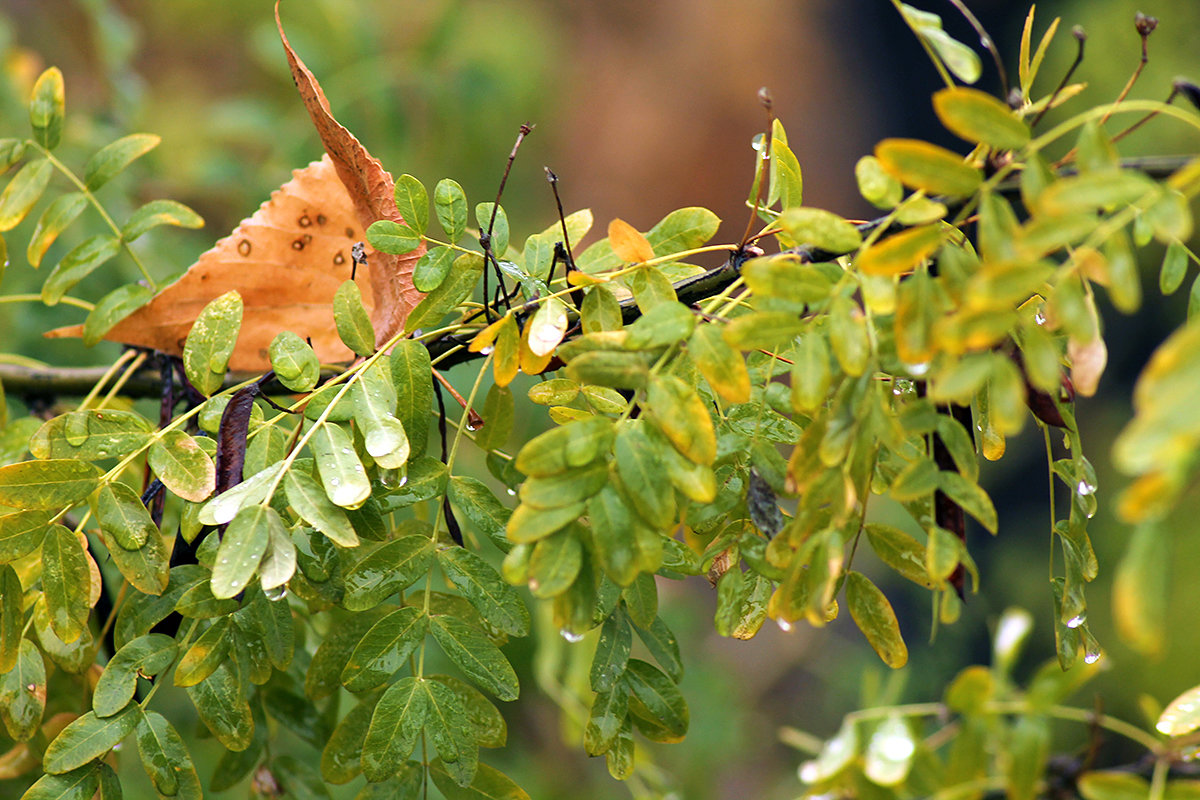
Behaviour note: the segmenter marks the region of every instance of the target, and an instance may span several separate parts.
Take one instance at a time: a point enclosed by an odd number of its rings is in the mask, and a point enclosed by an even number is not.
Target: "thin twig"
[[[1031,127],[1035,127],[1048,111],[1052,108],[1057,97],[1067,85],[1074,73],[1083,61],[1087,36],[1086,31],[1080,26],[1076,25],[1071,31],[1078,44],[1077,51],[1075,59],[1064,75],[1060,82],[1048,99],[1046,104],[1031,122]]]

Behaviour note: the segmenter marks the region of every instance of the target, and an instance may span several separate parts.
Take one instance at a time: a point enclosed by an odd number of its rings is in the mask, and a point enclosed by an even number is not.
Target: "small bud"
[[[1009,93],[1007,99],[1007,103],[1011,109],[1019,109],[1023,104],[1023,98],[1020,88],[1014,87]]]
[[[764,86],[758,90],[757,95],[759,101],[765,109],[770,110],[773,108],[773,100],[770,92],[768,88]]]
[[[1158,24],[1158,19],[1152,16],[1148,16],[1139,11],[1135,16],[1135,27],[1140,36],[1146,37],[1153,33]]]
[[[1200,87],[1190,81],[1183,78],[1176,78],[1173,83],[1173,88],[1175,92],[1183,94],[1197,109],[1200,109]]]
[[[1087,34],[1084,28],[1081,25],[1077,25],[1072,28],[1072,35],[1077,41],[1081,43],[1085,42],[1087,38]]]

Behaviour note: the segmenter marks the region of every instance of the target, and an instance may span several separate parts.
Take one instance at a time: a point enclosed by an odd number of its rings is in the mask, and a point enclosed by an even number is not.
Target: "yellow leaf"
[[[654,259],[653,249],[647,239],[629,224],[618,218],[614,218],[608,226],[609,241],[614,253],[623,261],[629,263],[639,263]]]

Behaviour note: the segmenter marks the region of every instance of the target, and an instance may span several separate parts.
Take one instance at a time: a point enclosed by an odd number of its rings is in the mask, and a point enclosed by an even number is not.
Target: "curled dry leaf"
[[[1105,369],[1107,361],[1107,349],[1103,339],[1098,336],[1088,342],[1081,342],[1072,337],[1068,342],[1068,354],[1071,364],[1071,375],[1075,390],[1082,396],[1089,397],[1096,393],[1099,381]]]
[[[280,36],[298,89],[328,155],[300,170],[251,216],[201,257],[179,280],[166,287],[147,304],[114,326],[104,338],[179,355],[194,320],[209,301],[234,288],[241,294],[245,306],[242,327],[229,366],[235,372],[261,372],[270,368],[268,348],[275,335],[287,329],[309,340],[322,362],[350,361],[355,355],[337,337],[331,302],[338,287],[351,276],[353,245],[364,240],[364,229],[379,218],[404,222],[394,202],[394,179],[330,113],[329,104],[316,79],[290,47],[275,9]],[[423,296],[412,284],[412,271],[425,246],[399,257],[366,249],[368,268],[354,275],[371,315],[377,344],[382,344],[403,328],[406,317]],[[82,325],[49,331],[50,337],[81,336]]]

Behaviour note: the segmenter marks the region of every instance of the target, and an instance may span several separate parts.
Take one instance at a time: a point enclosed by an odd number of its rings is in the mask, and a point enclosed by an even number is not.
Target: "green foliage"
[[[1010,673],[1029,620],[1015,613],[1001,620],[993,668],[969,667],[947,688],[943,703],[855,711],[799,772],[812,793],[925,796],[997,788],[1018,799],[1042,792],[1051,752],[1050,720],[1092,718],[1060,703],[1092,673],[1102,651],[1090,628],[1086,589],[1100,569],[1088,532],[1098,482],[1073,416],[1075,394],[1094,393],[1107,358],[1096,296],[1129,313],[1143,300],[1134,253],[1154,240],[1166,246],[1159,287],[1174,293],[1190,271],[1191,202],[1200,190],[1195,159],[1163,178],[1124,164],[1099,116],[1127,110],[1119,104],[1085,111],[1039,133],[1040,110],[1066,98],[1030,95],[1051,31],[1031,57],[1028,30],[1022,44],[1019,96],[1009,103],[952,82],[979,79],[979,56],[946,33],[936,15],[895,3],[949,84],[932,98],[940,122],[975,148],[966,156],[925,141],[885,139],[854,170],[859,192],[885,216],[865,224],[804,204],[801,166],[777,119],[761,139],[750,205],[760,227],[743,241],[709,245],[721,222],[707,208],[679,208],[643,233],[622,220],[574,257],[593,217],[579,210],[513,246],[507,213],[492,201],[470,208],[460,184],[444,178],[431,195],[444,242],[430,232],[429,190],[408,173],[395,183],[399,220],[377,220],[365,233],[374,249],[400,255],[426,246],[411,279],[423,296],[390,341],[380,342],[356,282],[347,280],[330,300],[337,335],[360,359],[324,373],[309,342],[282,330],[268,347],[274,378],[225,387],[245,308],[233,288],[201,310],[182,348],[182,371],[198,395],[183,412],[167,401],[161,426],[133,410],[118,388],[143,360],[122,357],[118,387],[44,420],[8,419],[14,441],[0,475],[0,704],[13,776],[38,775],[25,798],[118,796],[110,754],[128,735],[160,796],[202,796],[190,742],[151,704],[166,680],[185,690],[201,722],[226,751],[208,784],[230,789],[254,769],[306,797],[365,776],[363,795],[416,796],[431,783],[447,798],[528,796],[478,754],[508,744],[498,701],[517,701],[524,689],[509,641],[539,634],[571,641],[581,681],[555,695],[586,754],[605,757],[610,774],[643,785],[647,771],[641,742],[679,742],[690,728],[684,652],[659,611],[659,582],[707,573],[716,593],[714,628],[721,637],[752,639],[767,621],[823,627],[845,612],[890,669],[908,663],[903,620],[860,560],[868,549],[891,571],[928,591],[935,620],[949,625],[980,578],[967,543],[967,518],[1008,542],[1006,521],[981,484],[977,452],[994,461],[1031,417],[1044,433],[1051,485],[1065,485],[1066,509],[1050,501],[1050,586],[1057,659],[1019,690]],[[131,242],[159,225],[198,226],[197,215],[171,200],[145,203],[118,227],[94,193],[160,142],[152,134],[125,135],[96,152],[79,177],[53,155],[65,131],[63,75],[51,68],[32,87],[30,140],[3,140],[0,160],[13,172],[0,196],[0,232],[12,231],[42,200],[57,173],[73,186],[45,205],[25,251],[34,269],[90,206],[109,230],[81,240],[47,272],[40,301],[88,306],[67,292],[122,252],[144,271]],[[1200,333],[1185,321],[1146,364],[1113,463],[1135,480],[1119,499],[1119,515],[1138,526],[1115,587],[1119,630],[1138,650],[1156,653],[1165,638],[1162,599],[1146,591],[1167,569],[1160,522],[1195,476],[1198,428],[1192,412]],[[1099,715],[1092,722],[1142,744],[1156,759],[1152,781],[1089,768],[1077,779],[1086,798],[1187,790],[1165,772],[1180,753],[1130,725]],[[90,344],[153,295],[154,280],[116,289],[93,306],[82,331]],[[447,409],[433,371],[458,361],[476,364],[461,412]],[[1200,728],[1194,689],[1157,715],[1159,733],[1180,738]],[[319,770],[268,746],[278,726],[321,753]],[[83,701],[66,719],[45,717],[48,696],[73,682]],[[541,414],[554,426],[509,448],[515,418]],[[1200,130],[1196,113],[1144,101],[1130,107],[1164,113]],[[120,582],[119,599],[100,615],[101,569]],[[711,271],[688,262],[709,252],[727,260]],[[173,613],[183,620],[174,635],[151,630]],[[1050,150],[1067,144],[1074,157],[1049,166]],[[471,452],[490,474],[465,475]],[[540,378],[527,388],[510,388],[519,373]],[[170,564],[189,545],[197,563]],[[99,673],[80,693],[79,674]]]

